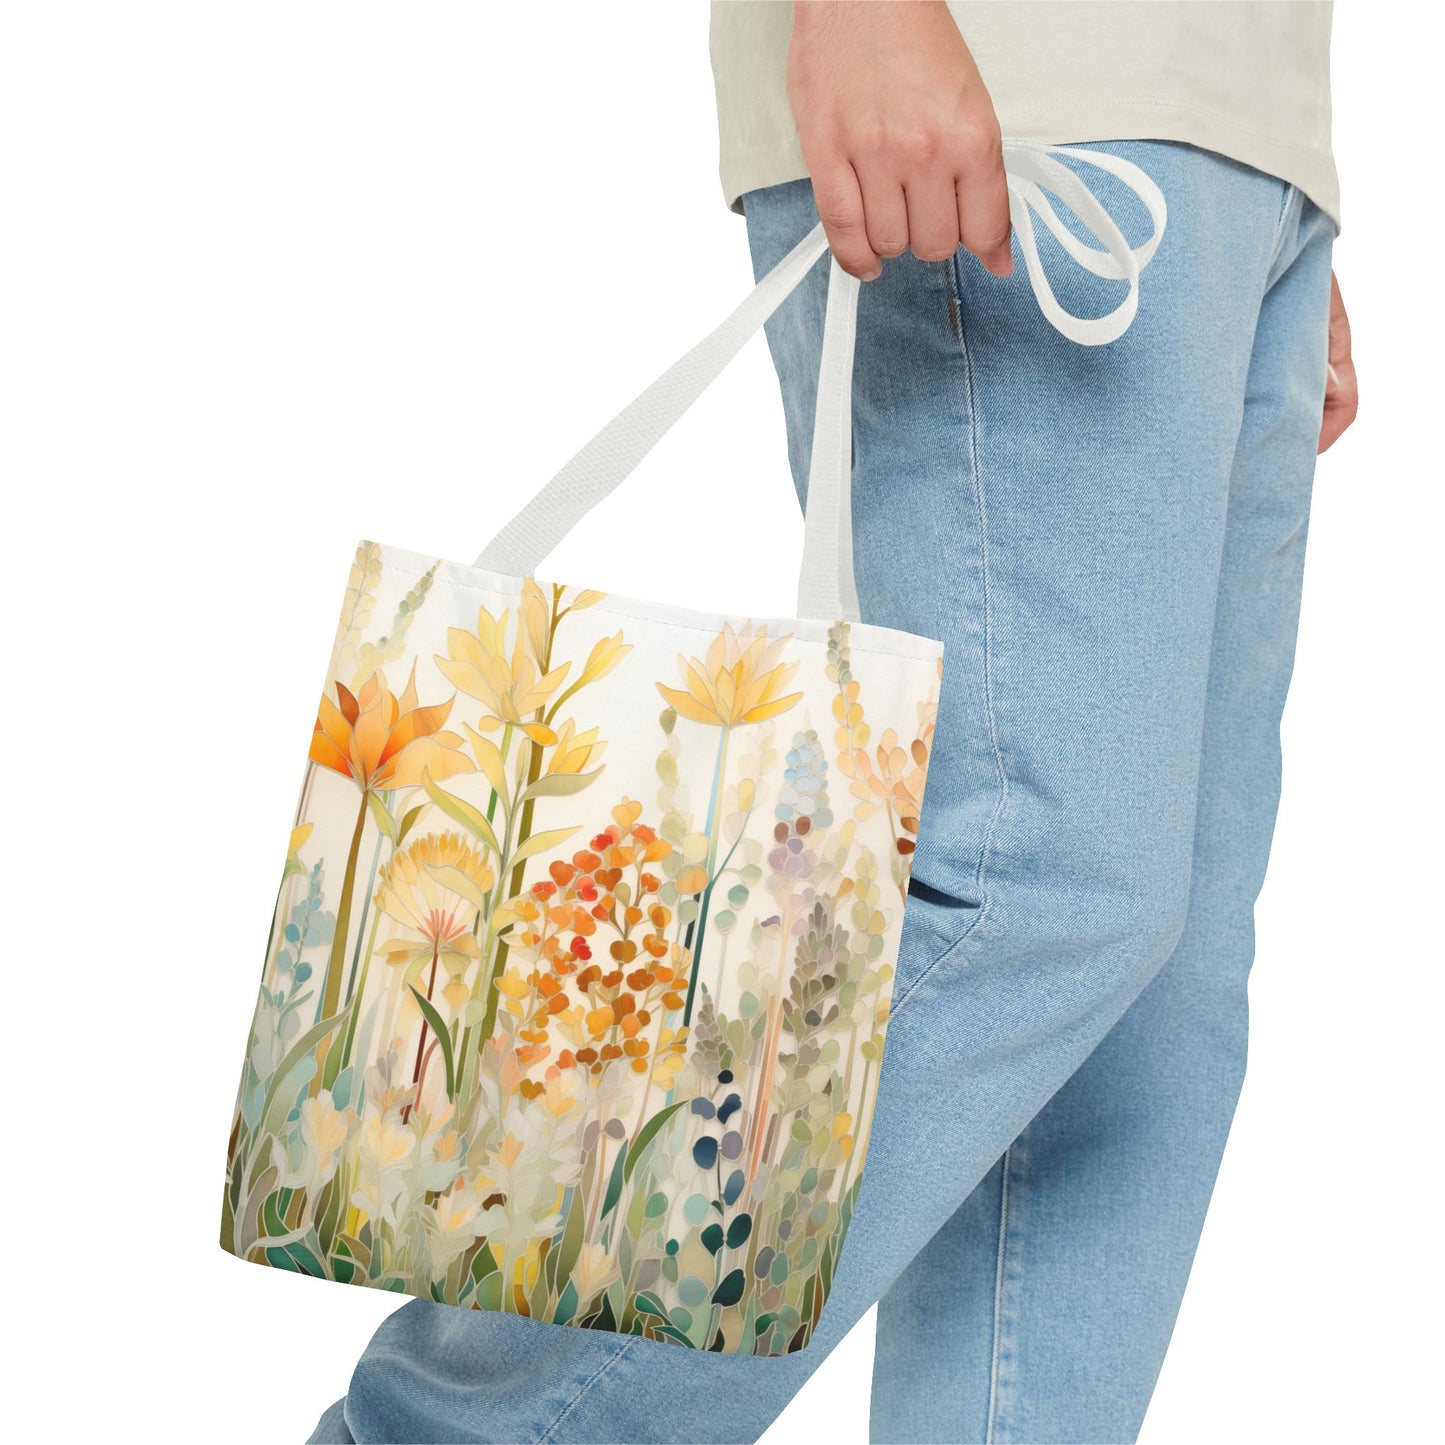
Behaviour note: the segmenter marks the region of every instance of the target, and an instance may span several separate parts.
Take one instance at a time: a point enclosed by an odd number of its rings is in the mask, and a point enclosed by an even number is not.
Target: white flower
[[[361,1129],[357,1160],[357,1170],[352,1203],[369,1215],[395,1225],[399,1222],[408,1190],[408,1167],[412,1161],[417,1141],[413,1132],[394,1117],[369,1113]]]
[[[480,1200],[476,1191],[464,1184],[459,1185],[436,1200],[428,1223],[427,1240],[434,1279],[445,1275],[452,1263],[466,1251],[481,1232],[480,1217]]]
[[[620,1277],[620,1267],[604,1245],[594,1242],[587,1242],[582,1245],[576,1261],[571,1272],[570,1278],[577,1291],[579,1306],[584,1306],[616,1279]]]

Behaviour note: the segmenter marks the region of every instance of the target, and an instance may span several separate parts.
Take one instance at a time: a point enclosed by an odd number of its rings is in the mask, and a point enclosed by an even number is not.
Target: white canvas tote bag
[[[229,1144],[221,1242],[241,1258],[310,1276],[714,1350],[774,1355],[806,1346],[827,1297],[863,1175],[910,867],[935,723],[943,652],[939,642],[861,623],[852,570],[850,397],[857,282],[832,266],[796,619],[719,616],[533,579],[548,553],[645,455],[827,250],[820,226],[723,323],[599,434],[466,566],[363,540],[348,579],[279,886]],[[1081,341],[1106,341],[1127,326],[1152,244],[1133,252],[1081,181],[1037,147],[1009,148],[1015,223],[1041,303],[1054,322]],[[1030,206],[1082,265],[1131,283],[1124,306],[1101,321],[1076,321],[1057,307],[1036,260]],[[1041,185],[1063,198],[1105,247],[1087,248],[1053,215]],[[1163,226],[1163,198],[1133,166],[1085,153],[1135,186]]]

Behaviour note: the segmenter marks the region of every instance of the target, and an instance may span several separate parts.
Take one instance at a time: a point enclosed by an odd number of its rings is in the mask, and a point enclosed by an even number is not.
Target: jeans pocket
[[[986,909],[986,901],[966,899],[939,891],[915,879],[908,895],[893,986],[891,1011],[896,1013],[918,986],[939,967],[950,965],[961,954],[961,945],[980,921]]]

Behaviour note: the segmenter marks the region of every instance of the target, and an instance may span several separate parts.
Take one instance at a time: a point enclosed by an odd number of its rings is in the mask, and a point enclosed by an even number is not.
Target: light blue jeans
[[[383,1323],[314,1441],[751,1441],[761,1434],[824,1356],[871,1305],[880,1302],[871,1431],[876,1441],[1119,1442],[1136,1437],[1168,1343],[1243,1078],[1253,904],[1263,879],[1280,788],[1279,721],[1291,670],[1324,381],[1332,223],[1298,191],[1260,173],[1188,146],[1138,141],[1106,146],[1143,166],[1169,198],[1168,235],[1143,280],[1139,319],[1119,343],[1086,349],[1061,338],[1041,317],[1021,269],[999,282],[963,252],[945,264],[893,259],[861,296],[854,407],[856,564],[865,620],[944,639],[946,676],[865,1182],[832,1293],[811,1346],[783,1359],[742,1358],[413,1301]],[[821,265],[769,325],[799,491],[804,487],[827,281]],[[807,181],[751,193],[744,201],[756,273],[765,273],[817,220]],[[1040,238],[1069,310],[1109,309],[1118,288],[1063,265],[1051,237]],[[1085,175],[1130,232],[1148,229],[1107,176]]]

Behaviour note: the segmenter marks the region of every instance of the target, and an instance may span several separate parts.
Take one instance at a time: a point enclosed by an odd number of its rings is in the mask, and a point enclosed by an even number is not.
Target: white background
[[[10,1386],[1,1409],[16,1438],[301,1440],[392,1301],[242,1267],[214,1244],[226,1131],[271,901],[352,544],[363,535],[466,562],[527,491],[748,288],[744,225],[720,205],[703,4],[46,3],[6,6],[0,34],[0,442],[4,482],[7,1089],[3,1242]],[[1345,3],[1336,17],[1336,133],[1347,220],[1336,258],[1354,323],[1364,414],[1318,472],[1299,658],[1286,719],[1285,795],[1260,915],[1251,1072],[1177,1333],[1144,1434],[1146,1445],[1402,1438],[1437,1425],[1439,928],[1439,421],[1438,186],[1431,170],[1436,43],[1421,28],[1429,12]],[[799,543],[773,375],[760,342],[550,571],[571,581],[710,608],[787,615]],[[828,1360],[767,1437],[770,1443],[865,1440],[871,1320]],[[657,542],[649,517],[678,488],[745,499],[706,513],[714,561]]]

